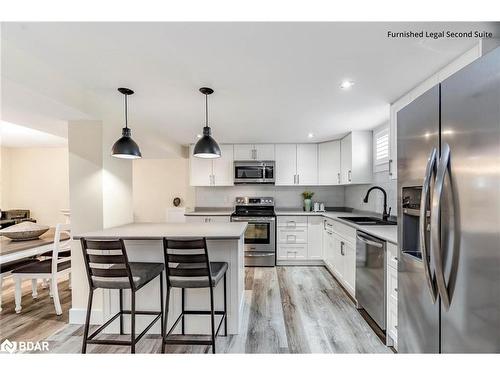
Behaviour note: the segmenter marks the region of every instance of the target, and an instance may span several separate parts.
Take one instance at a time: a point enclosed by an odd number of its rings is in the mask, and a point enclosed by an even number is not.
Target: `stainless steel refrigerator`
[[[404,353],[451,353],[500,352],[500,47],[469,65],[422,95],[398,113],[398,228],[399,252],[398,275],[398,350]]]

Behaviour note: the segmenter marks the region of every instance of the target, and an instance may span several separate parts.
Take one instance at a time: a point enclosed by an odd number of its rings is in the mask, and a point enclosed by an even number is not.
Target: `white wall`
[[[181,198],[181,207],[194,207],[194,188],[189,186],[189,160],[184,158],[175,158],[173,159],[142,159],[134,160],[133,165],[133,185],[134,221],[139,222],[152,222],[165,221],[166,215],[166,209],[173,206],[172,200],[176,197]]]
[[[59,210],[69,208],[69,193],[68,148],[13,148],[1,147],[2,161],[1,176],[2,194],[1,205],[2,210],[15,209],[29,209],[33,218],[39,223],[53,226],[66,220]]]
[[[97,121],[69,121],[68,127],[69,169],[70,203],[72,231],[76,234],[103,228],[103,188],[102,183],[103,179],[102,166],[102,124]],[[88,282],[83,260],[83,255],[79,241],[75,240],[72,244],[72,307],[70,311],[69,321],[73,324],[80,324],[84,322],[88,293]],[[102,303],[103,293],[99,290],[95,296],[93,306],[93,322],[101,323],[103,319]]]
[[[132,173],[132,160],[118,159],[111,157],[111,149],[114,142],[119,138],[121,131],[118,125],[111,123],[104,125],[102,121],[91,121],[84,120],[68,122],[68,132],[70,195],[70,201],[72,232],[78,234],[132,222],[133,218]],[[88,293],[88,282],[83,261],[81,246],[77,240],[72,243],[72,307],[70,311],[70,324],[80,324],[84,322]],[[103,310],[103,306],[110,306],[109,302],[104,305],[104,301],[113,298],[108,291],[103,292],[99,290],[94,295],[93,313],[92,318],[94,323],[101,323],[112,312]]]

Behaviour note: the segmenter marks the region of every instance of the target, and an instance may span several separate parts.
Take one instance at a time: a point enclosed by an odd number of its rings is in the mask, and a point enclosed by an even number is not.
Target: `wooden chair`
[[[58,277],[68,275],[71,271],[71,260],[65,257],[63,258],[59,257],[59,253],[63,248],[66,252],[71,240],[70,229],[70,224],[57,224],[54,239],[54,245],[51,258],[41,261],[16,268],[12,272],[16,283],[15,290],[15,309],[16,313],[20,313],[22,309],[21,303],[22,295],[22,279],[31,279],[33,288],[33,297],[37,298],[36,287],[37,279],[47,279],[50,283],[50,293],[53,299],[56,313],[58,315],[62,315],[62,310],[59,297],[58,288]],[[69,239],[61,242],[61,236],[64,232],[70,236]]]
[[[0,311],[2,311],[2,295],[3,279],[12,276],[12,271],[17,268],[26,265],[39,262],[38,258],[33,257],[25,258],[4,263],[4,264],[0,265]],[[32,281],[32,293],[35,299],[37,296],[36,279],[34,283]]]
[[[82,353],[86,353],[87,344],[124,345],[131,347],[131,353],[135,353],[136,344],[160,318],[161,329],[163,333],[163,263],[128,262],[124,240],[93,240],[82,238],[81,243],[89,285],[89,294],[82,349]],[[120,311],[113,316],[89,336],[89,329],[92,306],[93,294],[97,288],[119,289]],[[158,276],[160,280],[160,312],[154,311],[136,311],[135,304],[136,292]],[[124,335],[123,314],[131,314],[131,330],[130,341],[116,340],[93,339],[118,317],[120,317],[120,334]],[[149,325],[136,338],[135,331],[135,315],[154,315],[155,317]],[[131,293],[131,310],[123,310],[123,289],[129,289]]]
[[[226,275],[229,263],[223,262],[210,262],[205,238],[192,240],[164,239],[164,252],[167,281],[167,292],[165,312],[165,320],[162,333],[163,340],[162,345],[162,353],[165,353],[165,344],[208,345],[212,345],[212,353],[216,353],[215,341],[221,327],[224,322],[224,334],[227,335],[227,294]],[[209,339],[201,339],[189,338],[185,333],[185,315],[211,315],[211,334]],[[190,288],[209,288],[210,298],[210,310],[185,310],[185,290]],[[172,287],[181,288],[181,313],[167,333],[167,325],[170,291]],[[214,289],[223,278],[224,288],[224,311],[217,311],[214,307]],[[172,334],[172,333],[180,321],[181,323],[182,336]],[[221,320],[215,330],[215,315],[221,315]]]

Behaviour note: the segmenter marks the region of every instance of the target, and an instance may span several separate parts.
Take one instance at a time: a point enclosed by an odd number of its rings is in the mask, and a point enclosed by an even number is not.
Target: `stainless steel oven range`
[[[231,217],[231,221],[235,222],[240,221],[248,222],[248,226],[245,233],[244,244],[245,242],[245,266],[266,266],[271,267],[275,266],[276,258],[276,218],[274,210],[274,198],[270,197],[236,197],[235,210]]]

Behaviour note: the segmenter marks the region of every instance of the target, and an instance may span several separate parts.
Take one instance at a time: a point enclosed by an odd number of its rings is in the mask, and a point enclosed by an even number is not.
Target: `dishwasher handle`
[[[357,239],[362,242],[367,244],[368,245],[373,246],[378,248],[382,248],[384,247],[383,243],[371,240],[359,234],[357,234]]]

